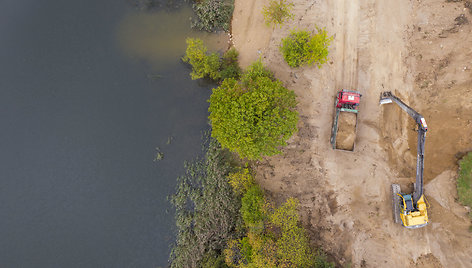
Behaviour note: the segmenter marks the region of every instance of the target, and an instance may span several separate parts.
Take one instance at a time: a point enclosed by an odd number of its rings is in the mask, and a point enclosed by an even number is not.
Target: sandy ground
[[[302,219],[310,232],[314,244],[323,248],[340,266],[365,267],[472,267],[472,235],[468,230],[471,221],[466,217],[467,210],[456,202],[455,180],[457,159],[472,148],[472,26],[460,18],[455,20],[461,14],[471,22],[472,16],[464,7],[464,2],[447,2],[443,0],[294,0],[294,20],[279,28],[264,26],[261,10],[268,0],[236,0],[233,22],[233,42],[241,54],[241,64],[246,66],[259,58],[291,89],[298,95],[300,120],[298,133],[291,138],[282,155],[265,159],[258,164],[257,180],[274,200],[280,202],[291,195],[300,199]],[[414,180],[416,157],[416,134],[413,121],[394,104],[378,105],[380,92],[390,90],[425,116],[429,129],[426,141],[425,192],[431,204],[429,211],[431,223],[423,229],[409,230],[393,223],[390,195],[390,184],[399,182],[405,192]],[[326,28],[334,37],[330,50],[330,60],[320,69],[315,67],[292,69],[284,62],[278,47],[281,41],[293,28],[315,30],[315,25]],[[332,99],[340,88],[356,89],[362,92],[355,152],[331,150],[329,139],[334,110]]]

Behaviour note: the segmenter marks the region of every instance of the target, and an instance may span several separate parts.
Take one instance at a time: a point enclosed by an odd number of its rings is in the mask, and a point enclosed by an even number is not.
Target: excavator
[[[393,212],[395,223],[401,223],[404,227],[412,229],[424,227],[428,224],[427,201],[424,195],[423,182],[424,159],[425,137],[426,139],[427,125],[423,116],[414,110],[397,97],[390,92],[386,92],[382,92],[380,98],[380,105],[394,102],[414,119],[417,125],[418,138],[417,151],[416,182],[414,185],[414,192],[411,194],[401,193],[401,189],[399,184],[392,184]]]

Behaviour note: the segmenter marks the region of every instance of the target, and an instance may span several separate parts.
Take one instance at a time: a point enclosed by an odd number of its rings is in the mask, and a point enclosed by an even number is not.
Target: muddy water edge
[[[181,63],[180,58],[184,53],[186,36],[199,36],[216,48],[224,49],[226,45],[224,38],[194,33],[189,27],[190,7],[182,1],[171,6],[159,5],[147,11],[135,8],[129,1],[4,0],[0,12],[0,120],[2,128],[0,132],[0,259],[3,267],[166,267],[171,244],[174,240],[174,222],[172,209],[166,197],[174,191],[177,176],[183,173],[183,163],[200,153],[201,132],[207,129],[207,112],[210,87],[190,80],[188,67]],[[158,152],[162,153],[163,159],[153,162]]]

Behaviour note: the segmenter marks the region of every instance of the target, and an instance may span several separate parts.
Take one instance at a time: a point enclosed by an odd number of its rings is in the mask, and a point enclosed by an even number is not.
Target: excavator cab
[[[411,195],[409,194],[396,194],[401,198],[400,205],[400,209],[399,213],[402,225],[407,228],[414,229],[426,226],[428,223],[427,206],[423,195],[415,204]]]
[[[407,212],[411,212],[414,209],[413,204],[412,198],[410,194],[406,194],[402,196],[401,196],[403,200],[403,204],[402,209]]]

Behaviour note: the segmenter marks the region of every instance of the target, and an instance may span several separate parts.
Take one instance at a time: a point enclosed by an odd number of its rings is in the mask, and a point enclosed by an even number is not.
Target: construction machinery
[[[423,227],[428,224],[427,203],[424,193],[423,186],[424,154],[427,125],[423,116],[414,110],[390,92],[382,92],[380,98],[380,105],[394,102],[410,115],[415,121],[417,125],[418,141],[417,146],[416,182],[414,185],[414,190],[413,194],[409,194],[401,193],[400,185],[396,184],[392,184],[393,212],[395,223],[401,223],[404,227],[413,229]]]
[[[335,100],[335,112],[331,134],[330,142],[331,142],[333,149],[353,151],[356,137],[357,121],[357,117],[361,94],[357,91],[347,90],[343,89],[337,93]]]

